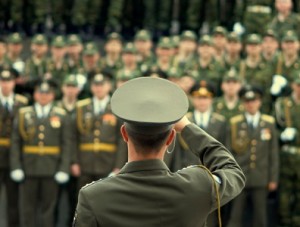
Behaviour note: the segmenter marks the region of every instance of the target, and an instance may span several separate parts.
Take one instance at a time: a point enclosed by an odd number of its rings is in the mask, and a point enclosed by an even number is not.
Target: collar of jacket
[[[169,169],[163,161],[158,159],[149,159],[151,160],[135,161],[126,163],[126,165],[121,169],[119,173],[121,174],[125,173],[138,172],[144,171],[159,170],[166,170],[168,171]]]

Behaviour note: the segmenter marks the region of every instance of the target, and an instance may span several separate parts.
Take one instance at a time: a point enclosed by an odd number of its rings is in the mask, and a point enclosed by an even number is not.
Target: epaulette
[[[193,113],[192,112],[188,112],[186,115],[186,117],[190,120],[192,120],[193,116]]]
[[[213,118],[214,116],[217,120],[222,121],[224,121],[222,122],[226,121],[225,117],[219,114],[214,112],[213,114]]]
[[[262,114],[261,118],[263,119],[261,120],[267,121],[265,122],[272,123],[272,125],[275,121],[274,117],[273,117],[269,115]]]
[[[92,99],[90,98],[85,99],[81,100],[76,103],[76,106],[79,107],[85,106],[91,103],[92,101]]]
[[[54,112],[55,112],[62,115],[66,115],[66,112],[63,108],[56,106],[53,107]]]
[[[244,116],[241,114],[236,116],[235,116],[230,119],[230,123],[233,124],[234,124],[243,120]]]
[[[34,111],[33,108],[33,106],[26,106],[28,107],[24,107],[20,108],[19,112],[22,114],[30,111]]]
[[[87,184],[82,187],[82,189],[84,189],[96,183],[98,181],[92,181],[92,182]]]
[[[16,100],[21,103],[25,105],[29,104],[28,103],[28,99],[24,96],[19,94],[16,94],[15,97]]]

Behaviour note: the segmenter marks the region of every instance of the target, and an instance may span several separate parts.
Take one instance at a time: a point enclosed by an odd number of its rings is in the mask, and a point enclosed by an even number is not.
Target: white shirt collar
[[[195,109],[194,113],[196,124],[200,126],[201,125],[205,128],[209,127],[208,126],[211,114],[211,109],[210,109],[205,112],[203,112],[203,113],[196,110]]]
[[[8,102],[10,108],[13,106],[14,102],[14,93],[12,93],[7,97],[3,96],[3,95],[0,90],[0,99],[2,104],[6,104],[4,103]]]
[[[93,100],[94,114],[99,114],[99,113],[104,111],[106,108],[106,107],[110,100],[110,98],[108,95],[101,100],[97,99],[94,95]]]
[[[253,122],[253,126],[256,127],[258,126],[261,114],[259,111],[254,115],[252,115],[247,112],[245,112],[245,116],[247,121],[247,123],[252,122]]]
[[[52,103],[50,103],[44,106],[42,106],[38,103],[36,103],[34,104],[36,112],[39,118],[40,117],[45,117],[49,115],[50,110],[52,107]]]

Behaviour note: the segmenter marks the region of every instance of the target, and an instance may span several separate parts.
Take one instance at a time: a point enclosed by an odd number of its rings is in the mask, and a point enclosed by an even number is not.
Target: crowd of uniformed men
[[[236,158],[247,178],[246,187],[239,197],[223,210],[224,222],[228,227],[243,226],[243,212],[251,207],[253,226],[260,227],[267,226],[267,199],[270,192],[278,191],[278,204],[279,226],[293,227],[300,226],[300,176],[297,168],[300,163],[300,59],[299,54],[300,16],[292,11],[292,0],[275,0],[275,12],[271,14],[271,1],[236,1],[236,4],[244,2],[244,22],[236,25],[235,32],[228,32],[223,26],[214,26],[211,33],[199,35],[195,33],[195,26],[183,31],[177,36],[160,36],[155,46],[150,32],[146,29],[138,30],[130,42],[125,43],[119,33],[113,32],[106,36],[102,55],[95,42],[83,42],[80,36],[75,34],[54,36],[49,44],[45,34],[37,34],[32,37],[30,45],[30,55],[25,59],[22,54],[24,42],[21,33],[12,33],[0,39],[0,188],[6,187],[7,213],[8,226],[54,226],[59,208],[58,203],[63,191],[67,191],[70,210],[69,218],[71,222],[76,204],[78,190],[87,183],[118,173],[127,160],[127,148],[120,135],[121,121],[112,114],[110,108],[110,96],[114,90],[128,80],[143,76],[159,77],[170,80],[179,85],[190,98],[189,119],[227,146]],[[165,161],[173,172],[192,164],[199,164],[199,160],[193,156],[184,140],[178,134],[173,152],[166,152]],[[74,21],[87,20],[94,15],[84,12],[84,16],[74,15]],[[216,216],[213,212],[208,219],[209,226],[216,226]],[[166,4],[170,1],[158,1],[154,4]],[[100,4],[105,1],[88,1]],[[240,32],[244,29],[246,33],[242,37]],[[44,1],[28,1],[36,4]],[[87,11],[95,9],[85,6]],[[34,8],[36,14],[43,13]],[[77,5],[84,1],[74,1]],[[189,5],[196,1],[189,0]],[[209,4],[215,1],[204,1]]]

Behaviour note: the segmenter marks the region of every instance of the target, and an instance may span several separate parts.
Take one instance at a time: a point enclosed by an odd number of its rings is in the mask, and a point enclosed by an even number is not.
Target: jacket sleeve
[[[78,199],[78,203],[76,209],[76,211],[73,222],[73,227],[95,227],[99,226],[97,224],[96,218],[94,215],[86,197],[83,190],[80,190]]]
[[[64,116],[62,122],[63,122],[62,131],[62,148],[61,159],[59,169],[59,171],[62,171],[68,173],[70,172],[71,155],[72,149],[72,139],[71,120],[66,116]]]
[[[13,170],[18,169],[22,169],[21,160],[21,159],[22,139],[19,130],[19,119],[18,121],[19,116],[16,116],[13,123],[13,130],[11,135],[11,139],[10,158],[10,169]]]
[[[222,205],[228,202],[235,197],[241,192],[245,185],[245,177],[240,167],[231,154],[223,145],[194,124],[190,124],[183,129],[181,133],[183,138],[189,147],[192,152],[200,158],[201,164],[208,168],[213,174],[220,178],[221,182],[219,185],[219,193],[221,204]]]
[[[270,161],[269,172],[269,182],[278,182],[279,172],[279,147],[278,140],[277,131],[275,127],[275,124],[272,124],[271,128],[272,134],[273,132],[271,143],[271,149],[269,149],[269,157]]]

